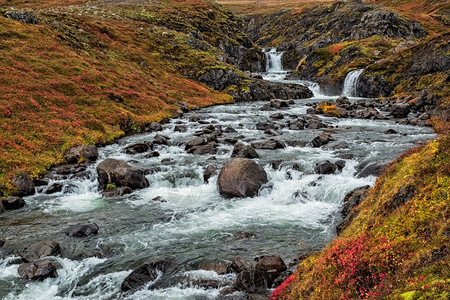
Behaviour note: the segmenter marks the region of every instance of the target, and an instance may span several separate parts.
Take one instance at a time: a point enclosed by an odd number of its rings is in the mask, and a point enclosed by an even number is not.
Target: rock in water
[[[170,260],[164,259],[160,259],[162,260],[157,260],[148,262],[134,270],[131,274],[126,277],[121,286],[121,291],[128,291],[137,289],[143,286],[149,282],[154,280],[158,277],[159,273],[163,273],[163,274],[167,271],[171,264]]]
[[[245,197],[255,197],[262,185],[268,182],[267,175],[263,168],[250,159],[242,158],[235,158],[226,164],[222,169],[219,175],[218,184],[219,193],[223,196],[231,198],[236,197],[244,198]]]
[[[248,262],[243,258],[239,256],[232,261],[228,268],[228,272],[231,273],[240,273],[244,271],[249,271],[253,270],[253,268],[252,264]]]
[[[231,156],[231,157],[246,158],[258,158],[259,156],[256,151],[252,146],[243,144],[244,143],[238,142],[234,145],[234,147]]]
[[[408,104],[395,104],[391,109],[391,111],[390,112],[393,117],[398,118],[403,118],[407,117],[410,112],[410,105]]]
[[[53,240],[44,240],[31,245],[23,250],[19,254],[25,262],[31,262],[44,257],[49,256],[55,256],[60,254],[60,247],[59,243]]]
[[[19,209],[25,206],[26,202],[21,198],[19,197],[10,196],[5,199],[1,201],[2,203],[3,208],[6,210],[12,210]]]
[[[57,277],[57,270],[61,267],[55,260],[47,258],[38,260],[20,265],[18,269],[18,272],[20,276],[25,278],[35,280],[44,279],[50,277]]]
[[[86,159],[90,161],[95,161],[98,157],[98,151],[96,146],[92,145],[82,145],[73,148],[67,151],[64,155],[64,157],[67,163],[78,163],[80,159]]]
[[[69,228],[67,228],[65,232],[68,236],[73,237],[86,237],[90,235],[94,235],[98,233],[99,228],[97,224],[87,222],[89,223],[81,223],[69,226]]]
[[[106,159],[97,166],[98,179],[99,183],[99,187],[101,190],[105,190],[108,184],[114,184],[118,187],[124,187],[126,186],[132,189],[140,189],[149,187],[149,183],[145,177],[144,172],[131,166],[126,162],[113,159]]]
[[[336,165],[327,160],[325,161],[321,161],[317,163],[314,169],[317,174],[334,174],[337,168]]]
[[[263,292],[272,287],[273,280],[273,276],[266,271],[262,270],[251,270],[249,271],[244,271],[238,274],[234,285],[237,290],[243,291],[252,293]]]
[[[12,179],[12,180],[14,184],[17,189],[16,195],[19,196],[27,196],[31,195],[35,193],[35,187],[33,182],[30,178],[26,173],[21,172]]]
[[[263,270],[268,272],[275,276],[275,277],[279,274],[287,269],[287,268],[284,262],[279,255],[273,255],[271,256],[265,256],[260,259],[257,263],[255,267],[255,269],[259,270]]]

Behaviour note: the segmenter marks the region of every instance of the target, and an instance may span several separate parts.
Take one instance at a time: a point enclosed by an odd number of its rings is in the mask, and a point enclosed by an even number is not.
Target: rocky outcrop
[[[256,196],[262,185],[268,182],[266,173],[262,167],[250,159],[240,158],[235,158],[226,164],[222,169],[219,175],[218,184],[219,193],[223,196],[231,198],[232,197],[240,197],[238,198],[252,197]]]
[[[141,189],[149,187],[149,183],[145,177],[143,171],[135,168],[131,166],[125,162],[113,159],[106,159],[97,166],[97,170],[99,186],[100,190],[105,190],[109,184],[113,184],[117,187],[124,187],[126,186],[132,189]]]
[[[268,16],[251,16],[247,23],[247,31],[251,39],[261,45],[267,45],[273,41],[281,42],[279,50],[286,50],[283,60],[285,67],[289,69],[294,69],[305,54],[309,54],[314,50],[352,39],[358,40],[373,36],[392,37],[399,37],[410,39],[424,37],[426,33],[418,22],[408,20],[393,12],[382,9],[374,5],[360,1],[349,1],[345,2],[337,2],[330,5],[319,5],[298,14],[288,10],[280,11]]]
[[[366,186],[360,187],[353,190],[346,195],[343,201],[343,206],[341,211],[342,221],[336,228],[338,234],[344,230],[351,222],[357,213],[353,212],[353,208],[360,204],[367,196],[367,193],[371,186]]]
[[[33,24],[37,24],[38,22],[38,20],[34,14],[30,12],[26,11],[6,11],[4,15],[6,17],[10,19],[24,23]]]
[[[236,101],[263,101],[270,100],[275,98],[284,100],[293,99],[301,99],[313,97],[313,93],[306,87],[302,85],[271,82],[267,81],[254,79],[246,82],[244,87],[240,86],[242,81],[247,79],[244,76],[240,75],[233,69],[213,68],[206,71],[197,77],[198,80],[217,90],[222,91],[226,90]]]
[[[73,148],[67,151],[64,155],[65,161],[68,163],[77,163],[81,160],[83,159],[91,161],[95,161],[98,157],[98,151],[96,146],[92,145],[81,145]]]
[[[399,53],[397,53],[381,61],[378,61],[368,66],[360,77],[357,86],[358,96],[370,97],[389,96],[399,87],[403,90],[415,91],[421,91],[420,99],[417,107],[425,111],[430,109],[436,107],[436,99],[422,97],[426,94],[431,94],[429,89],[434,89],[438,91],[444,89],[450,75],[450,57],[448,54],[450,50],[450,34],[448,33],[443,35],[409,48]],[[422,77],[425,82],[428,82],[427,86],[420,85]],[[429,78],[434,78],[430,82]],[[398,72],[401,68],[402,72]]]

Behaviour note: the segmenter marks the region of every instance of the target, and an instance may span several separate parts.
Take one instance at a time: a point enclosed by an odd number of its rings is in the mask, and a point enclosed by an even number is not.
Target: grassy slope
[[[441,128],[446,131],[438,139],[427,145],[411,150],[389,166],[369,194],[368,198],[355,209],[357,215],[348,228],[326,248],[317,254],[310,257],[299,265],[295,274],[271,295],[275,299],[448,299],[450,287],[450,250],[448,246],[450,242],[450,190],[450,140],[448,123],[442,123]],[[412,198],[403,205],[399,199],[407,199],[410,190],[413,194]]]
[[[210,36],[211,40],[219,38],[218,29],[227,26],[227,15],[201,0],[180,1],[170,0],[157,7],[141,7],[122,5],[101,9],[98,15],[84,7],[77,6],[53,8],[37,11],[40,21],[38,25],[25,24],[0,17],[0,84],[2,92],[0,98],[0,193],[11,191],[10,179],[19,171],[24,171],[35,178],[50,166],[61,162],[63,151],[76,144],[90,144],[106,142],[118,138],[126,132],[139,131],[141,125],[175,115],[178,102],[183,101],[190,106],[204,106],[232,101],[230,96],[213,91],[209,88],[181,75],[182,70],[200,71],[207,66],[227,66],[216,59],[218,52],[214,47],[204,51],[188,47],[189,36],[182,31],[193,26],[182,23],[195,13],[193,20],[207,15],[211,8],[215,13],[217,30]],[[161,26],[154,28],[156,22],[161,22],[165,18],[179,21],[180,31],[167,30]],[[111,97],[122,97],[123,103],[112,101]],[[8,6],[16,3],[7,0]],[[56,1],[40,1],[52,4]]]
[[[326,248],[301,263],[295,273],[271,294],[273,299],[448,299],[450,295],[450,273],[449,260],[450,229],[449,225],[450,209],[450,145],[449,122],[435,121],[436,128],[441,134],[439,138],[428,145],[413,149],[391,164],[379,179],[366,200],[355,209],[356,217],[347,229]],[[372,2],[386,6],[422,23],[432,38],[447,32],[448,28],[437,20],[442,13],[448,11],[448,1],[435,1],[377,0]],[[334,45],[317,51],[324,53],[326,64],[332,63],[334,54],[338,55],[349,46],[354,46],[356,42],[349,42],[341,45]],[[373,47],[383,47],[392,41],[386,40],[375,39],[363,41],[361,47],[367,53],[373,52]],[[412,191],[413,196],[409,201],[396,207],[395,200],[407,198],[408,191]],[[443,105],[448,105],[448,93]],[[348,66],[340,73],[345,74],[348,70]]]

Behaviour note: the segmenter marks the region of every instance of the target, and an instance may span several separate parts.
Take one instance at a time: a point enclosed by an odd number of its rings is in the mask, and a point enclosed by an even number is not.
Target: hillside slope
[[[180,101],[191,107],[233,102],[232,96],[217,92],[194,79],[211,68],[229,70],[244,79],[243,73],[237,69],[264,68],[263,54],[254,46],[240,29],[233,14],[212,2],[197,0],[182,1],[172,0],[146,5],[132,4],[140,1],[89,1],[70,1],[61,6],[61,1],[9,1],[0,1],[0,85],[2,92],[0,96],[0,194],[12,192],[11,178],[19,172],[25,172],[35,179],[52,165],[62,162],[62,153],[75,144],[95,144],[109,142],[127,133],[138,132],[146,127],[149,123],[176,115],[180,109]],[[26,19],[28,23],[15,21],[9,18]],[[21,12],[22,8],[31,9],[31,13]]]
[[[347,223],[348,227],[325,249],[302,262],[292,276],[273,292],[272,299],[448,299],[450,287],[450,248],[450,196],[449,192],[450,180],[450,140],[448,123],[437,124],[442,134],[438,139],[427,145],[410,150],[387,168],[363,201],[351,214],[352,221]]]

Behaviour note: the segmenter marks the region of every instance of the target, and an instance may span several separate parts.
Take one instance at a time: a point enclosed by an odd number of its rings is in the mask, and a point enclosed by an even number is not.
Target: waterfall
[[[349,96],[355,96],[356,94],[356,89],[359,78],[359,77],[363,71],[363,69],[357,69],[359,70],[354,70],[350,72],[347,74],[345,79],[344,84],[342,95]]]
[[[280,72],[284,72],[281,61],[283,53],[276,50],[276,48],[272,48],[267,52],[268,51],[265,52],[266,56],[266,63],[267,61],[266,67],[266,71],[269,73]]]
[[[286,77],[287,73],[287,71],[283,69],[282,62],[282,58],[283,52],[279,50],[278,52],[276,48],[272,48],[268,49],[265,49],[264,52],[266,56],[266,70],[267,74],[262,77],[267,80],[272,80],[277,81],[282,80]]]

